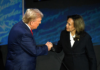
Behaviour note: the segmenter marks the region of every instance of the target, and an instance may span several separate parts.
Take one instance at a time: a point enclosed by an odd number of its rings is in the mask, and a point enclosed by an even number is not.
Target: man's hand
[[[50,42],[48,42],[45,44],[48,48],[48,51],[50,51],[53,46],[54,45]]]

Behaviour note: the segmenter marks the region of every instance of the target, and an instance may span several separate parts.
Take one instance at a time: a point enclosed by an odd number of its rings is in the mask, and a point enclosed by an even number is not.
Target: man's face
[[[38,29],[36,28],[40,25],[38,24],[42,24],[41,23],[42,18],[40,17],[38,18],[33,21],[32,20],[31,29]]]

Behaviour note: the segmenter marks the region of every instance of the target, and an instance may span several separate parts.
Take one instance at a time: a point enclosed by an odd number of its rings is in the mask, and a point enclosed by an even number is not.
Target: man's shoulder
[[[19,32],[23,33],[25,29],[24,27],[24,23],[21,21],[20,21],[14,25],[11,29],[11,32],[16,32],[21,33]]]

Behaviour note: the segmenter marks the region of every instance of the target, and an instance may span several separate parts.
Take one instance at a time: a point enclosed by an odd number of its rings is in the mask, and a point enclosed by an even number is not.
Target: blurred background
[[[13,25],[22,20],[22,16],[23,16],[27,8],[37,8],[41,10],[42,13],[43,11],[44,16],[42,20],[42,22],[39,27],[35,30],[33,30],[35,40],[37,45],[41,45],[47,43],[45,42],[49,41],[53,43],[57,44],[60,38],[60,34],[62,30],[64,30],[65,27],[67,22],[67,16],[69,15],[78,14],[82,16],[85,22],[85,31],[90,34],[90,35],[92,38],[92,40],[94,47],[97,59],[98,70],[100,70],[100,55],[99,57],[100,51],[99,52],[100,48],[100,2],[97,0],[63,0],[0,0],[0,59],[1,67],[4,68],[6,60],[7,50],[8,38],[9,32]],[[61,61],[63,57],[63,50],[61,53],[49,52],[50,53],[46,56],[39,56],[37,59],[37,65],[36,70],[59,70]]]

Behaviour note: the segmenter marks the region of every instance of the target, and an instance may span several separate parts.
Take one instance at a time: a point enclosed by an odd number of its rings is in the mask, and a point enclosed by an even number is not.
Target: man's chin
[[[37,27],[38,28],[33,28],[35,29],[39,28]]]

